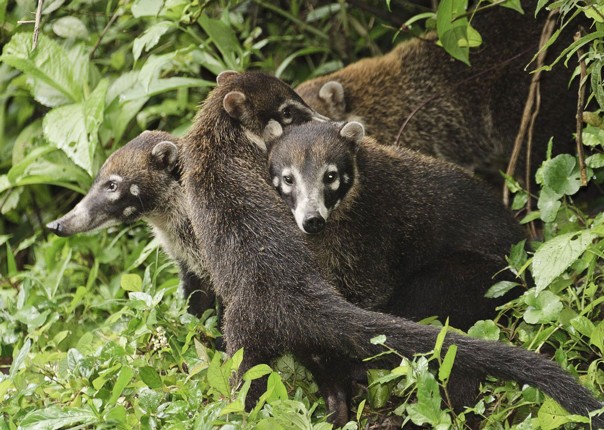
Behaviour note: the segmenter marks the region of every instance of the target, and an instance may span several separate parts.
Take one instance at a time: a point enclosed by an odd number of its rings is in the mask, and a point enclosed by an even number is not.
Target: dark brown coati
[[[291,352],[312,371],[325,398],[332,422],[339,426],[347,421],[351,369],[364,358],[381,352],[381,348],[368,342],[374,335],[385,334],[390,345],[406,356],[431,350],[439,330],[403,319],[362,309],[343,299],[331,283],[326,280],[319,265],[294,224],[288,221],[291,215],[274,190],[266,171],[263,132],[269,121],[274,120],[282,125],[303,123],[313,119],[313,113],[289,87],[275,78],[255,73],[236,74],[232,72],[219,76],[217,87],[208,96],[198,114],[192,128],[182,140],[184,166],[183,182],[189,201],[188,208],[202,258],[213,280],[215,290],[225,304],[224,333],[229,354],[244,347],[244,357],[239,369],[240,375],[256,364],[269,362],[283,353]],[[450,333],[445,339],[445,349],[452,344],[458,345],[456,366],[463,375],[488,374],[533,385],[550,395],[571,412],[584,414],[601,406],[592,394],[556,364],[531,352],[499,343],[478,340]],[[255,380],[246,397],[246,408],[252,407],[262,392],[263,382]],[[604,420],[598,418],[597,425],[604,426]]]
[[[181,281],[183,292],[188,301],[188,311],[193,314],[199,316],[207,309],[214,306],[215,299],[208,273],[203,268],[202,261],[197,250],[192,228],[185,208],[186,202],[180,182],[180,169],[178,157],[178,139],[167,133],[159,131],[145,131],[112,154],[102,166],[91,188],[85,197],[66,215],[48,224],[47,227],[59,236],[68,236],[125,222],[133,222],[142,218],[150,224],[163,249],[179,264]]]
[[[540,13],[536,20],[530,11],[535,6],[528,6],[525,14],[499,7],[476,14],[472,23],[482,35],[483,45],[470,56],[474,68],[454,60],[440,47],[436,45],[434,35],[401,43],[386,55],[361,60],[333,73],[303,83],[295,89],[311,107],[335,120],[354,120],[363,123],[368,133],[383,144],[394,144],[403,124],[410,118],[399,139],[398,146],[414,149],[452,162],[480,174],[496,186],[503,182],[498,170],[505,171],[519,127],[532,75],[524,69],[538,49],[540,34],[547,14]],[[537,163],[544,159],[546,145],[551,135],[555,137],[556,146],[569,147],[575,126],[576,98],[577,90],[567,88],[572,71],[558,65],[555,70],[541,74],[541,105],[534,131],[533,160]],[[565,39],[572,43],[572,29],[567,29],[553,47],[559,49]],[[549,62],[557,57],[553,54],[548,56]]]
[[[265,136],[269,151],[269,172],[274,185],[293,213],[299,229],[308,234],[307,241],[344,297],[363,308],[381,311],[415,320],[431,316],[449,317],[451,325],[466,330],[479,320],[495,317],[495,307],[506,302],[510,297],[494,300],[483,297],[487,288],[498,280],[513,280],[513,275],[505,270],[493,279],[506,265],[505,257],[513,244],[525,238],[521,228],[501,202],[478,180],[452,164],[408,150],[383,146],[364,136],[363,126],[358,121],[344,124],[312,123],[286,128],[285,135],[279,124],[273,121],[267,127]]]

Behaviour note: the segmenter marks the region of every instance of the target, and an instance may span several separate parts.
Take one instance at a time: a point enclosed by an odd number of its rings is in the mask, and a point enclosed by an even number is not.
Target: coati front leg
[[[184,298],[188,300],[188,304],[187,309],[189,313],[198,317],[201,317],[206,310],[214,307],[216,298],[209,275],[202,278],[189,269],[185,262],[179,262],[181,280]]]

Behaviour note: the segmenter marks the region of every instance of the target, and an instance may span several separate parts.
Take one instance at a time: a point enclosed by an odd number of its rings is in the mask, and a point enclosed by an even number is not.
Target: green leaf
[[[596,235],[587,230],[577,233],[567,233],[556,237],[546,242],[537,249],[532,262],[533,274],[537,291],[538,292],[545,288],[555,279],[566,271],[583,253],[596,237]]]
[[[271,367],[265,364],[260,364],[253,367],[246,371],[242,378],[244,381],[253,380],[260,378],[272,372]]]
[[[582,138],[583,144],[587,146],[592,147],[604,146],[604,130],[600,128],[591,125],[587,125],[582,132]]]
[[[234,70],[240,70],[242,66],[236,59],[241,56],[242,50],[236,35],[232,28],[219,20],[210,18],[207,14],[202,14],[198,22],[220,52],[227,68]]]
[[[384,335],[379,335],[370,339],[370,342],[374,345],[383,345],[386,341],[386,336]]]
[[[142,292],[142,281],[141,277],[137,274],[125,274],[121,276],[120,282],[121,288],[126,291],[137,292]]]
[[[222,365],[221,354],[215,353],[213,358],[207,371],[207,376],[208,382],[212,388],[216,390],[225,397],[229,397],[230,393],[229,376],[229,372],[226,371]]]
[[[73,16],[66,16],[58,19],[54,22],[52,28],[54,33],[61,37],[65,38],[82,39],[88,39],[89,35],[86,25],[78,18]]]
[[[146,88],[139,84],[127,91],[120,97],[120,101],[125,102],[139,99],[142,97],[149,97],[182,88],[191,88],[195,87],[199,88],[206,87],[211,87],[215,86],[215,82],[208,81],[201,79],[174,77],[172,78],[152,80]]]
[[[87,100],[83,102],[64,106],[54,109],[47,114],[43,122],[44,133],[49,142],[65,152],[70,159],[76,164],[92,175],[92,166],[94,154],[98,143],[98,130],[103,118],[103,111],[108,82],[107,80],[102,80]]]
[[[438,377],[441,382],[445,384],[448,382],[451,372],[455,360],[457,349],[457,345],[451,345],[447,350],[445,357],[442,362],[439,369]]]
[[[509,281],[500,281],[495,284],[489,288],[484,297],[491,298],[496,298],[500,297],[504,295],[509,291],[519,285],[517,282]]]
[[[73,48],[73,59],[64,48],[44,35],[40,34],[37,50],[31,51],[31,34],[27,32],[21,32],[14,35],[4,48],[1,60],[26,74],[32,86],[32,93],[37,101],[49,107],[53,107],[72,102],[78,102],[83,100],[83,85],[87,79],[89,60],[80,48]]]
[[[144,366],[139,369],[139,373],[142,380],[149,388],[154,389],[160,388],[164,385],[162,380],[158,372],[153,368],[149,366]]]
[[[277,372],[272,372],[269,376],[267,382],[266,401],[269,403],[273,402],[277,400],[288,400],[287,390],[280,376]]]
[[[438,385],[433,375],[425,369],[418,375],[417,386],[417,403],[408,405],[406,410],[412,422],[417,425],[422,425],[429,424],[433,427],[438,428],[450,428],[451,423],[450,416],[440,408],[441,404],[441,398]]]
[[[477,338],[487,340],[499,340],[500,330],[496,323],[491,320],[480,320],[475,323],[468,331],[468,335]]]
[[[132,6],[131,10],[132,14],[135,18],[151,16],[157,16],[161,10],[164,4],[164,0],[136,0]]]
[[[17,354],[10,368],[9,375],[10,378],[13,379],[24,362],[30,350],[32,343],[31,339],[27,339]]]
[[[545,186],[541,189],[537,205],[540,211],[540,218],[545,222],[553,222],[556,218],[558,211],[561,206],[561,200],[562,195],[555,192],[548,186]]]
[[[528,306],[523,317],[526,322],[530,324],[541,324],[550,322],[556,320],[563,308],[563,305],[559,297],[553,293],[547,290],[539,292],[535,290],[531,290],[524,295],[524,301]]]
[[[501,3],[501,6],[515,10],[524,15],[524,11],[521,4],[521,0],[508,0]]]
[[[578,191],[581,185],[580,172],[578,165],[574,156],[567,154],[560,154],[554,158],[545,162],[542,168],[543,179],[544,185],[548,187],[556,193],[560,195],[573,195]]]
[[[112,390],[111,396],[109,400],[108,399],[108,404],[114,405],[122,394],[127,385],[129,384],[132,379],[134,375],[134,370],[129,366],[123,365],[119,373],[118,377]]]
[[[576,422],[589,423],[589,418],[570,414],[551,398],[546,398],[546,399],[538,411],[538,422],[542,430],[553,430],[561,428],[564,424]]]
[[[604,154],[598,153],[593,155],[586,158],[585,162],[587,166],[593,169],[596,169],[604,167]]]
[[[604,353],[604,321],[602,321],[596,326],[595,326],[590,336],[590,344],[595,346],[599,349],[601,353]]]
[[[370,405],[374,408],[381,408],[386,405],[390,397],[392,389],[392,384],[384,383],[375,383],[377,380],[390,375],[390,371],[383,369],[370,369],[367,371],[368,381],[368,395],[367,399]]]
[[[99,421],[93,411],[88,407],[73,407],[63,408],[56,406],[51,406],[41,410],[33,410],[26,415],[20,423],[19,428],[23,430],[56,430],[67,427],[71,427],[87,425],[91,425]]]
[[[172,22],[166,21],[162,21],[146,29],[142,35],[134,40],[132,49],[135,62],[139,58],[144,49],[145,53],[156,46],[162,36],[170,30],[177,26]]]
[[[444,0],[439,3],[437,14],[437,21],[436,26],[438,37],[444,48],[451,56],[469,65],[469,45],[468,32],[469,22],[467,18],[455,19],[456,17],[465,13],[467,6],[467,0]]]

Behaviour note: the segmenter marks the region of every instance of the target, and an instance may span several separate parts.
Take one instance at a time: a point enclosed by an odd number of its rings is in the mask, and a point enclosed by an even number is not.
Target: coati
[[[142,218],[150,224],[163,249],[179,264],[181,281],[185,298],[188,298],[188,311],[194,315],[201,316],[205,310],[214,306],[215,298],[208,273],[203,268],[202,260],[199,255],[190,222],[185,209],[186,202],[180,182],[180,167],[178,157],[178,139],[168,133],[159,131],[145,131],[112,154],[104,163],[87,195],[66,215],[50,223],[46,226],[59,236],[68,236],[125,222],[130,223]]]
[[[541,12],[536,19],[528,10],[524,15],[506,8],[499,7],[476,14],[471,23],[481,34],[484,43],[471,56],[473,68],[453,59],[437,44],[433,34],[403,42],[385,55],[361,60],[333,73],[304,82],[295,89],[308,105],[334,120],[354,120],[363,123],[368,133],[383,144],[394,144],[403,125],[408,119],[397,145],[447,160],[479,174],[495,186],[503,183],[498,170],[505,171],[518,131],[532,75],[524,69],[538,49],[540,34],[547,14]],[[543,160],[547,143],[552,135],[557,147],[569,148],[574,130],[577,91],[567,86],[573,71],[560,66],[541,75],[541,105],[534,130],[533,166]],[[551,50],[560,50],[565,40],[571,43],[573,30],[568,26]],[[556,58],[557,51],[547,56],[549,62]]]
[[[269,172],[274,185],[293,213],[298,227],[308,235],[307,242],[344,297],[363,308],[381,311],[415,320],[431,316],[449,317],[451,325],[466,330],[477,321],[495,316],[495,307],[506,302],[510,297],[494,300],[483,297],[487,288],[494,283],[493,276],[507,266],[504,257],[513,245],[524,238],[523,231],[511,214],[481,182],[456,166],[413,151],[383,146],[370,138],[364,138],[364,127],[356,121],[344,125],[331,123],[309,123],[295,127],[287,127],[285,133],[277,122],[271,121],[267,127],[265,139],[269,150]],[[513,280],[513,275],[502,271],[495,280]]]
[[[295,225],[287,221],[291,215],[274,190],[266,171],[264,129],[272,119],[282,125],[305,123],[313,119],[314,113],[289,87],[277,79],[263,74],[230,72],[218,76],[218,85],[206,98],[191,129],[182,139],[183,157],[183,182],[188,200],[188,208],[202,259],[211,275],[215,290],[225,304],[224,330],[229,354],[244,348],[239,376],[258,363],[266,363],[286,352],[291,352],[312,371],[325,398],[332,422],[340,426],[347,421],[351,369],[364,358],[381,352],[381,348],[368,342],[375,335],[386,334],[390,346],[407,356],[432,350],[439,329],[395,317],[362,309],[343,299],[326,277]],[[583,414],[602,406],[592,394],[556,364],[528,351],[494,342],[482,341],[451,333],[445,339],[445,349],[454,344],[458,346],[456,366],[464,374],[486,373],[534,385],[553,397],[571,412]],[[259,398],[266,381],[254,380],[246,396],[246,407],[251,408]],[[604,426],[604,419],[593,418],[599,427]]]

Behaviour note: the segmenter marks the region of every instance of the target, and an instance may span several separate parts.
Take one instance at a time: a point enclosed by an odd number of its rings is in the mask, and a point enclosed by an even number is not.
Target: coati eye
[[[284,183],[288,185],[292,185],[294,181],[292,176],[288,175],[284,175],[283,178]]]
[[[117,190],[118,186],[118,184],[114,181],[109,181],[107,184],[107,190],[111,192],[115,192]]]
[[[293,119],[293,115],[290,107],[285,107],[281,112],[282,118],[285,123],[290,123],[292,120]]]
[[[337,172],[332,172],[334,171],[326,173],[325,178],[326,179],[324,179],[327,184],[331,184],[331,183],[335,182],[338,177],[338,176]]]

